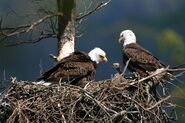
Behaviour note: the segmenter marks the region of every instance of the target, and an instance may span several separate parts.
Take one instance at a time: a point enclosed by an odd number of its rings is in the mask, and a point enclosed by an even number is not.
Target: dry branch
[[[57,56],[52,57],[57,61],[61,61],[60,60],[74,52],[75,46],[76,29],[75,29],[77,26],[76,22],[80,22],[83,18],[99,10],[108,4],[111,0],[109,0],[106,2],[101,2],[97,1],[97,6],[93,8],[93,7],[86,12],[85,12],[77,17],[76,15],[78,14],[76,10],[76,0],[57,0],[57,12],[49,12],[46,10],[44,10],[46,15],[28,24],[22,25],[15,27],[11,27],[3,28],[2,21],[3,21],[1,18],[0,23],[0,27],[1,33],[0,31],[1,39],[2,41],[11,37],[21,36],[25,34],[29,34],[32,38],[34,36],[31,34],[37,34],[37,36],[31,39],[26,39],[22,40],[17,38],[18,42],[11,44],[7,45],[10,46],[14,46],[22,44],[35,43],[39,42],[44,39],[49,38],[58,38],[58,52]],[[44,24],[46,20],[50,20],[50,29],[46,30],[47,29],[40,29],[43,31],[39,32],[38,33],[38,29],[39,25]],[[56,17],[55,21],[53,21],[53,17]],[[91,2],[96,3],[95,1],[91,1]]]
[[[58,36],[55,34],[43,34],[38,37],[34,39],[28,40],[24,41],[26,40],[22,41],[21,41],[11,44],[6,45],[8,46],[15,46],[23,44],[30,44],[37,43],[44,39],[52,38],[56,38]]]
[[[150,110],[153,109],[162,103],[170,99],[171,98],[170,94],[169,96],[163,99],[162,99],[156,103],[156,104],[146,110]]]
[[[10,37],[17,35],[19,35],[23,33],[27,33],[34,29],[35,28],[44,21],[55,16],[63,16],[63,14],[61,13],[52,13],[54,14],[47,15],[43,17],[42,17],[39,19],[30,23],[31,24],[23,25],[13,28],[1,28],[1,33],[4,37],[5,35],[5,38]],[[11,33],[9,33],[3,32],[3,31],[7,31]]]
[[[76,20],[78,21],[96,12],[107,5],[112,1],[110,0],[106,2],[102,2],[100,3],[95,7],[91,10],[90,10],[87,12],[83,14],[77,16]]]
[[[172,122],[173,118],[174,110],[174,104],[172,104],[170,95],[159,95],[151,91],[156,88],[147,88],[147,83],[153,81],[161,81],[162,78],[148,80],[151,76],[141,80],[139,82],[137,78],[133,80],[127,80],[121,74],[105,81],[94,82],[94,81],[87,82],[86,86],[83,88],[76,86],[62,83],[54,85],[46,86],[32,83],[24,82],[19,82],[14,78],[12,81],[12,85],[1,97],[0,102],[0,119],[2,123],[9,122],[13,123],[36,122],[77,122],[104,122],[108,123],[135,122],[152,122],[167,123]]]
[[[158,69],[150,74],[149,76],[142,78],[135,82],[130,83],[130,85],[133,85],[137,83],[140,83],[147,80],[155,78],[153,79],[155,79],[159,80],[163,78],[166,74],[169,74],[167,73],[172,71],[175,72],[179,71],[177,72],[185,70],[184,68],[174,69],[170,69],[167,67],[168,68],[164,68]],[[154,86],[159,84],[161,82],[159,81],[155,81]],[[172,78],[167,78],[170,79]],[[172,77],[174,77],[173,75]]]
[[[131,59],[130,57],[128,61],[127,61],[123,71],[123,73],[124,75],[126,71],[128,66]]]

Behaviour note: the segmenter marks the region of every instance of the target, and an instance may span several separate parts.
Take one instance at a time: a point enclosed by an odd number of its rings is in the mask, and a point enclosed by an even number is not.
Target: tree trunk
[[[63,13],[64,16],[59,16],[58,19],[58,37],[57,35],[58,41],[58,52],[57,61],[59,61],[65,57],[69,55],[73,52],[74,52],[75,40],[75,29],[76,11],[76,0],[57,0],[58,8],[58,12]]]

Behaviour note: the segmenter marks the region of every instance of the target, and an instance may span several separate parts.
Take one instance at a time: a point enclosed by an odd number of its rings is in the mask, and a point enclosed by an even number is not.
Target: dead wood
[[[12,80],[12,85],[7,91],[2,94],[0,101],[0,121],[3,123],[15,123],[36,122],[47,123],[54,122],[68,123],[89,122],[121,123],[124,122],[152,122],[167,123],[171,122],[176,119],[174,110],[174,106],[171,101],[171,95],[165,95],[156,92],[156,86],[154,87],[148,83],[152,81],[157,81],[161,82],[162,78],[154,79],[148,79],[154,77],[155,71],[153,74],[145,78],[125,79],[122,74],[117,75],[107,80],[95,82],[95,81],[86,82],[86,86],[82,88],[78,86],[66,84],[63,83],[54,85],[46,86],[23,81],[19,82],[15,79]],[[169,71],[166,68],[165,71]],[[160,71],[164,73],[164,70]]]

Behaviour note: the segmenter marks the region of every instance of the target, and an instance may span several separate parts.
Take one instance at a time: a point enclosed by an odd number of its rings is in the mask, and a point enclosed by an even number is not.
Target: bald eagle
[[[98,48],[95,48],[92,50],[87,54],[83,52],[79,52],[77,51],[73,53],[67,57],[64,58],[60,61],[51,69],[43,74],[38,80],[39,81],[43,80],[46,82],[52,82],[56,83],[60,82],[64,82],[76,85],[80,85],[84,82],[82,81],[88,81],[92,80],[95,74],[96,69],[98,64],[102,61],[107,62],[106,54],[102,49]]]
[[[119,42],[120,43],[123,45],[123,63],[126,64],[127,60],[131,59],[130,60],[128,65],[128,69],[133,72],[137,72],[141,77],[144,77],[149,75],[149,72],[152,72],[160,68],[165,68],[166,66],[157,58],[151,53],[147,50],[142,47],[138,44],[136,42],[136,37],[134,33],[130,30],[125,30],[120,33]]]

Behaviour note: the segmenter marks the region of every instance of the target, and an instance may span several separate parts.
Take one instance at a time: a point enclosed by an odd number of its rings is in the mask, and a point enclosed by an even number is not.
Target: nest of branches
[[[154,86],[150,83],[157,83],[154,81],[162,81],[159,79],[151,79],[145,78],[125,79],[122,74],[114,76],[110,79],[104,81],[94,82],[96,81],[87,82],[86,86],[82,88],[78,86],[66,84],[61,84],[46,86],[32,83],[28,82],[19,82],[14,79],[12,81],[12,85],[3,95],[0,100],[0,119],[1,123],[5,122],[8,123],[25,123],[31,122],[48,123],[52,122],[61,123],[66,123],[91,122],[95,123],[102,122],[108,123],[135,122],[141,121],[142,122],[157,122],[166,123],[170,122],[175,119],[174,116],[174,106],[170,100],[170,95],[161,95],[157,92],[156,85]]]

